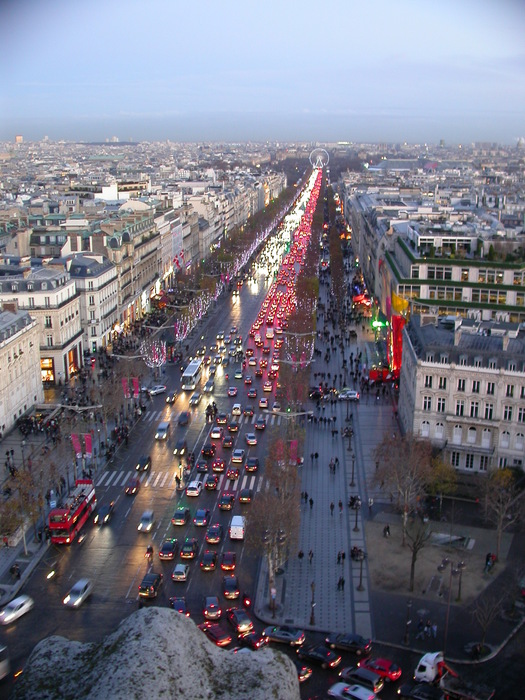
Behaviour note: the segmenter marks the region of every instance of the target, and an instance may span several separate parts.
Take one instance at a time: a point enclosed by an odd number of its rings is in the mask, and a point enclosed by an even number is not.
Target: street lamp
[[[363,576],[363,563],[366,556],[366,554],[362,549],[361,551],[360,549],[358,558],[360,565],[360,574],[359,583],[357,587],[358,592],[359,591],[363,591],[365,590],[362,582]]]
[[[355,485],[355,455],[352,451],[351,455],[352,463],[352,469],[350,487],[354,487]]]
[[[407,646],[409,645],[409,627],[411,623],[411,613],[412,601],[410,598],[407,602],[407,607],[405,627],[404,641],[404,645]]]
[[[25,458],[24,449],[26,445],[26,441],[24,438],[21,442],[22,463],[22,466],[25,471]]]
[[[311,609],[310,624],[311,626],[315,625],[315,604],[316,606],[315,599],[315,583],[313,580],[311,583],[311,590],[312,594],[311,599]]]
[[[355,524],[353,530],[355,532],[359,532],[360,528],[358,526],[358,514],[361,507],[361,500],[358,496],[354,502],[355,518]]]
[[[443,654],[445,654],[448,637],[448,631],[450,611],[451,596],[452,576],[455,575],[459,575],[458,596],[458,601],[460,600],[461,594],[461,580],[462,572],[465,567],[465,563],[461,560],[455,567],[452,561],[447,557],[442,560],[442,562],[437,568],[439,572],[443,572],[450,565],[449,576],[449,584],[447,600],[447,605],[444,631]]]

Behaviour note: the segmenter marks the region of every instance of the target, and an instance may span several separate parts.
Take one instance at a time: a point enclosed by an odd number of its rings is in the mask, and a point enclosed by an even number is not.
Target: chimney
[[[3,302],[2,306],[2,310],[4,311],[8,311],[16,314],[18,311],[18,305],[16,300],[9,300],[11,301],[7,301]]]
[[[510,337],[508,332],[506,332],[503,337],[502,340],[502,348],[505,353],[508,349],[508,348]]]
[[[457,346],[459,345],[462,333],[461,328],[456,328],[454,332],[454,346],[458,347]]]

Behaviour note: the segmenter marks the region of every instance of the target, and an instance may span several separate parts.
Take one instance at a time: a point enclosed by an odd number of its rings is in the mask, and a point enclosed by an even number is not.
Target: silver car
[[[67,607],[72,607],[77,608],[91,595],[93,588],[92,582],[88,578],[83,578],[76,582],[64,599],[63,602]]]

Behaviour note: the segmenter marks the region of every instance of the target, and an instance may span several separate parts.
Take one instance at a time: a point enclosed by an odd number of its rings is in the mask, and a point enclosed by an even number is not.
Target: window
[[[454,450],[451,454],[451,465],[456,468],[459,467],[460,459],[460,453],[455,451]]]
[[[92,326],[91,329],[91,335],[92,337],[96,337],[97,333],[97,329],[96,326]]]
[[[513,411],[512,410],[512,406],[505,405],[504,407],[503,414],[503,420],[507,422],[513,421],[512,420],[512,415]]]
[[[453,443],[456,444],[461,444],[462,440],[462,429],[461,425],[457,424],[454,426],[453,433]]]
[[[445,377],[439,377],[439,389],[442,390],[446,390],[447,386],[447,378]]]
[[[430,396],[424,396],[423,399],[423,410],[426,411],[431,411],[431,408],[432,400]]]
[[[471,444],[475,444],[476,440],[477,432],[475,427],[471,427],[468,429],[467,442]]]
[[[464,415],[465,401],[463,400],[456,400],[456,404],[455,415],[458,416],[462,416]]]
[[[485,406],[484,412],[484,416],[485,420],[493,420],[493,413],[494,405],[490,403],[486,403]]]
[[[486,472],[488,470],[489,462],[489,457],[485,455],[481,455],[480,458],[480,462],[479,467],[480,471]]]
[[[480,391],[480,384],[479,380],[474,380],[472,383],[472,393],[479,393]]]
[[[521,423],[525,423],[525,407],[519,407],[518,410],[518,422]]]
[[[492,444],[492,432],[490,429],[486,428],[482,430],[482,447],[485,448],[490,448]]]
[[[45,297],[44,302],[45,307],[48,308],[51,306],[50,297]]]
[[[493,382],[487,382],[487,395],[491,395],[493,396],[495,392],[495,383]]]
[[[513,361],[509,361],[508,366],[508,370],[512,372],[515,372],[516,370],[516,363]]]
[[[524,448],[524,436],[521,432],[516,435],[516,442],[515,442],[517,451],[518,450],[523,450]]]
[[[499,469],[503,469],[507,467],[507,458],[505,457],[500,457],[498,461],[498,465]]]
[[[520,392],[520,398],[523,399],[525,398],[525,386],[522,386]]]
[[[426,362],[434,362],[434,354],[429,352],[427,352],[426,357]]]
[[[94,288],[94,284],[92,280],[88,281],[88,288],[89,290],[93,290]]]
[[[477,401],[471,401],[470,404],[470,417],[472,418],[476,418],[478,417],[479,407],[479,402]]]
[[[437,403],[437,412],[444,413],[445,413],[446,409],[446,399],[444,398],[438,398]]]
[[[437,423],[435,429],[435,435],[436,439],[443,439],[444,435],[444,424],[442,423]]]
[[[33,297],[29,297],[28,301],[29,307],[30,308],[35,308],[35,299]]]
[[[430,423],[427,421],[423,421],[421,425],[421,433],[422,437],[428,437],[430,433]]]
[[[47,335],[46,338],[46,344],[48,347],[52,347],[53,345],[53,336],[51,335]]]
[[[488,365],[489,369],[497,369],[497,360],[493,358],[492,357],[489,361]]]
[[[448,354],[443,354],[440,356],[440,360],[441,364],[448,364],[449,360]]]
[[[500,439],[500,443],[501,447],[506,448],[508,448],[510,444],[510,433],[507,431],[502,431]]]
[[[465,456],[465,468],[468,469],[473,469],[474,463],[474,455],[468,452]]]
[[[52,328],[52,317],[48,315],[46,315],[45,318],[45,328]]]
[[[467,357],[463,355],[459,357],[459,365],[462,366],[466,366],[467,364]]]
[[[94,321],[95,320],[96,320],[95,314],[96,314],[95,310],[90,310],[90,320]]]
[[[432,388],[432,375],[425,375],[425,385],[424,383],[425,388]]]
[[[95,299],[94,295],[90,295],[89,298],[89,304],[90,306],[94,306],[95,304]]]
[[[480,357],[476,357],[474,360],[474,366],[478,368],[482,367],[482,360]]]
[[[513,397],[514,391],[514,386],[512,385],[506,385],[506,397],[511,398]]]

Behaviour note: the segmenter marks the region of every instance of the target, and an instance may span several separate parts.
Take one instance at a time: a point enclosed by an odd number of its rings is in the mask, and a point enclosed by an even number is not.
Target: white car
[[[148,391],[150,395],[155,395],[163,393],[167,392],[166,391],[166,386],[164,385],[156,385],[152,387],[148,390]]]
[[[201,399],[201,394],[198,392],[194,392],[190,398],[189,401],[189,405],[192,406],[196,406],[200,403]]]
[[[235,403],[232,408],[232,415],[236,415],[239,416],[242,414],[242,410],[241,405],[240,403]]]
[[[255,434],[253,433],[247,433],[245,437],[247,445],[250,446],[256,446],[257,444],[257,438]]]
[[[210,435],[211,439],[215,439],[220,440],[222,439],[224,435],[224,431],[222,427],[220,426],[214,426],[211,431]]]
[[[190,568],[188,564],[178,563],[174,568],[173,572],[171,577],[173,581],[182,582],[187,581]]]
[[[195,480],[190,482],[186,488],[186,496],[193,496],[195,497],[200,495],[204,483],[200,480]]]
[[[151,510],[145,510],[142,515],[137,529],[140,532],[150,532],[153,526],[154,522],[154,512]]]
[[[63,604],[69,607],[77,608],[91,595],[93,588],[92,582],[89,579],[85,578],[77,581],[63,600]]]
[[[235,449],[232,454],[231,461],[233,463],[243,463],[245,455],[245,451],[242,449]]]
[[[275,413],[279,413],[281,410],[281,405],[279,402],[275,401],[272,405],[272,411]]]
[[[377,696],[376,694],[360,685],[349,685],[343,682],[339,682],[330,687],[327,692],[328,696],[345,700],[376,700]]]
[[[4,607],[0,613],[0,624],[7,625],[15,621],[28,612],[34,607],[34,603],[33,599],[26,595],[20,595],[12,600]]]
[[[360,395],[357,391],[349,389],[343,389],[339,394],[339,400],[357,401],[360,399]]]

